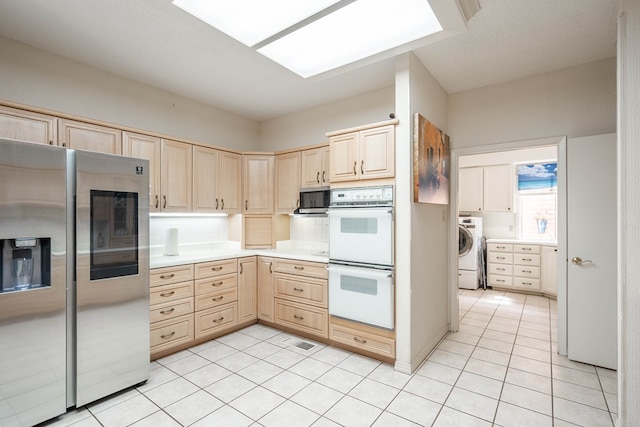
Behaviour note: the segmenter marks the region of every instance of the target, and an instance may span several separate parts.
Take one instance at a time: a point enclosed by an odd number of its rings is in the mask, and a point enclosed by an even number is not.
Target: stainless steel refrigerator
[[[147,380],[149,375],[149,267],[148,246],[149,234],[148,207],[149,187],[148,164],[146,160],[72,150],[31,143],[0,140],[0,427],[30,426],[64,413],[70,407],[81,406]]]

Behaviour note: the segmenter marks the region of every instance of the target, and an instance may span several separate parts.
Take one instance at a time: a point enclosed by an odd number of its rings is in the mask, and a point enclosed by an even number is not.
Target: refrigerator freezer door
[[[66,258],[67,250],[66,227],[66,149],[31,143],[0,140],[0,272],[0,370],[0,425],[4,427],[31,426],[62,414],[66,411],[66,278]],[[9,253],[19,258],[31,257],[31,274],[18,287],[12,277],[12,260]],[[30,238],[16,243],[16,238]]]
[[[76,233],[77,363],[76,406],[80,406],[144,381],[149,377],[150,346],[149,329],[149,222],[148,218],[149,178],[148,161],[124,157],[77,151],[76,156]]]

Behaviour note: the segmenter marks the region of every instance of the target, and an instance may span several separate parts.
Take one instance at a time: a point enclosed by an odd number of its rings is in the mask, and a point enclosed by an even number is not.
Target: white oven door
[[[331,260],[389,266],[394,266],[394,233],[393,210],[390,206],[383,208],[334,208],[329,210],[329,256]]]
[[[329,264],[329,314],[340,317],[388,329],[394,329],[394,286],[393,271],[356,267],[334,264]]]

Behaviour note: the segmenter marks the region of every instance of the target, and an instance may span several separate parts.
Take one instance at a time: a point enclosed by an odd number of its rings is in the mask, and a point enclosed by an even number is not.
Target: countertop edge
[[[311,253],[292,250],[292,251],[273,249],[254,249],[248,250],[227,251],[215,254],[186,254],[174,256],[159,256],[150,258],[150,269],[208,262],[222,260],[232,258],[239,258],[251,256],[260,256],[282,258],[313,262],[328,263],[328,256],[320,255],[315,255]]]

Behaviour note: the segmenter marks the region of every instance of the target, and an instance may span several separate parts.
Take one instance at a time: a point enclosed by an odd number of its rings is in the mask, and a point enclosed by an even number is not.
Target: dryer
[[[459,278],[458,282],[459,288],[466,289],[478,289],[480,281],[482,264],[479,259],[482,255],[482,247],[481,243],[482,235],[482,218],[474,217],[460,217],[458,226],[459,238],[458,270]]]

